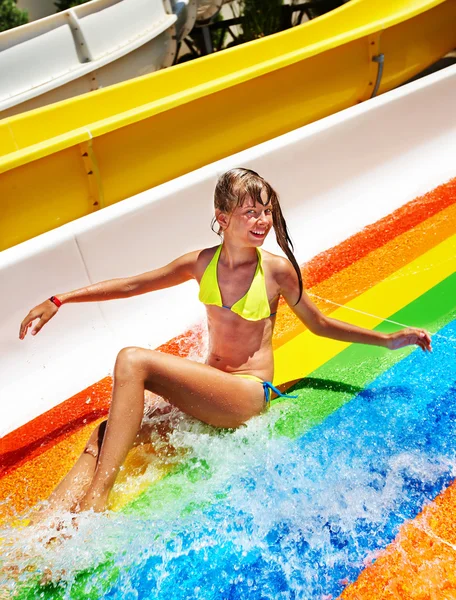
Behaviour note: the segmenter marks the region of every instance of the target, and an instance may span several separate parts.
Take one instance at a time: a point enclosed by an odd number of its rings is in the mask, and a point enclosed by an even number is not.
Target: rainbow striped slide
[[[46,549],[39,561],[14,580],[7,570],[1,589],[14,589],[17,598],[173,598],[240,598],[391,599],[453,598],[456,594],[454,562],[456,496],[452,482],[456,460],[454,369],[456,342],[456,179],[452,179],[400,208],[306,263],[303,269],[307,292],[326,314],[366,327],[390,332],[403,325],[423,326],[432,332],[434,351],[431,356],[409,348],[394,352],[375,347],[345,344],[315,337],[300,324],[286,305],[280,305],[274,339],[277,384],[295,392],[297,400],[275,399],[269,412],[235,432],[220,433],[171,412],[172,431],[166,444],[159,435],[152,446],[134,451],[113,493],[110,517],[86,517],[68,543]],[[71,465],[96,423],[107,415],[112,380],[107,377],[2,438],[0,488],[3,529],[47,495]],[[163,345],[159,349],[184,356],[200,355],[205,333],[195,328]],[[44,584],[41,573],[52,562],[53,581]]]

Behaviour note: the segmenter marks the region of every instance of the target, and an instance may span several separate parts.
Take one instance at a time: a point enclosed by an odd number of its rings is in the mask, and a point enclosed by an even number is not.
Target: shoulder
[[[200,267],[200,264],[203,259],[204,262],[207,251],[212,249],[204,249],[202,250],[194,250],[180,256],[164,267],[163,269],[170,272],[184,274],[192,278],[197,278]]]
[[[176,277],[183,282],[189,279],[196,279],[198,282],[201,278],[202,274],[213,256],[218,246],[216,247],[199,250],[195,250],[182,255],[160,269],[159,269],[161,276],[172,276]]]
[[[294,267],[288,259],[262,250],[263,264],[276,282],[281,291],[294,289],[298,284],[298,279]]]
[[[202,249],[194,252],[194,270],[194,275],[196,279],[200,280],[205,270],[209,264],[213,257],[219,246],[219,245],[213,247]]]

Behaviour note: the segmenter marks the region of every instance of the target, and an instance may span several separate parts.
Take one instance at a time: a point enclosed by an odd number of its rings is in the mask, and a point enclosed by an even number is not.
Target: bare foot
[[[58,524],[61,520],[60,515],[70,512],[74,512],[79,500],[83,497],[83,494],[76,495],[67,493],[64,497],[47,499],[49,500],[43,502],[32,509],[32,512],[28,519],[28,526],[38,526],[45,522],[47,526],[58,528]],[[53,519],[57,515],[56,521]]]
[[[106,511],[107,507],[107,501],[108,499],[107,495],[102,495],[93,491],[89,490],[72,512],[76,512],[77,513],[91,510],[94,512],[102,512]]]
[[[40,580],[39,585],[43,587],[51,583],[57,584],[66,574],[66,570],[62,570],[58,572],[54,572],[48,567],[44,569],[43,574]]]
[[[55,529],[49,525],[45,526],[44,522],[39,525],[34,527],[32,532],[26,534],[27,538],[27,543],[24,550],[23,543],[19,547],[20,539],[12,538],[9,542],[9,551],[7,554],[8,558],[2,561],[0,569],[0,574],[6,577],[11,582],[18,582],[24,579],[29,573],[32,577],[39,569],[40,557],[44,548],[53,548],[60,545],[72,536],[68,534],[68,527],[60,525]],[[53,577],[50,569],[46,567],[45,574],[41,581],[41,585],[49,583],[51,579],[55,580],[55,576]],[[14,595],[6,597],[16,597]],[[0,591],[3,589],[0,585]],[[0,594],[0,600],[3,598]],[[8,589],[7,585],[4,589]]]
[[[72,518],[71,523],[68,517],[68,510],[60,510],[57,506],[48,504],[43,506],[28,519],[27,527],[31,527],[35,530],[44,533],[40,540],[43,541],[47,538],[49,542],[56,537],[66,537],[60,532],[64,532],[70,524],[74,527],[77,525]],[[49,536],[53,531],[57,532],[57,536],[49,537]]]

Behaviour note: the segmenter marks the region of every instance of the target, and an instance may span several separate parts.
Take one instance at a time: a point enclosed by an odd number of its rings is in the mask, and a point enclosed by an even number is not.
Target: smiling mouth
[[[266,233],[267,233],[266,230],[262,231],[263,230],[253,230],[249,232],[256,237],[259,238],[265,237]]]

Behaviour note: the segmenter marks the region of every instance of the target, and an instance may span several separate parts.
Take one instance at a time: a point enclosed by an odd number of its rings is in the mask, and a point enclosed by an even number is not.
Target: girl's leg
[[[98,458],[106,428],[106,421],[102,421],[93,431],[82,453],[75,464],[53,491],[49,497],[45,506],[41,506],[35,514],[30,518],[30,524],[33,525],[40,522],[50,514],[52,514],[56,511],[62,511],[71,510],[76,506],[78,502],[85,494],[89,487],[96,469]]]
[[[90,485],[94,475],[106,429],[107,421],[103,421],[93,431],[82,453],[73,467],[53,491],[49,497],[48,502],[49,507],[52,511],[57,510],[71,510],[85,494]]]
[[[83,451],[75,464],[49,496],[45,510],[38,513],[41,518],[50,511],[61,510],[70,510],[74,508],[86,493],[94,476],[106,430],[107,420],[98,424],[92,432]],[[146,443],[151,439],[152,431],[156,431],[163,436],[167,433],[163,428],[157,427],[155,423],[144,423],[140,429],[134,441],[134,446]],[[171,405],[159,408],[153,402],[149,409],[151,416],[167,414]]]
[[[202,421],[217,427],[232,428],[237,427],[253,416],[261,413],[264,407],[264,398],[262,386],[257,382],[234,376],[218,370],[208,365],[155,351],[137,348],[125,348],[118,355],[114,371],[114,385],[111,405],[106,432],[95,473],[91,484],[79,506],[80,510],[93,509],[100,512],[105,509],[109,493],[114,483],[119,470],[134,442],[140,428],[144,405],[144,390],[148,389],[164,398],[184,412]]]

